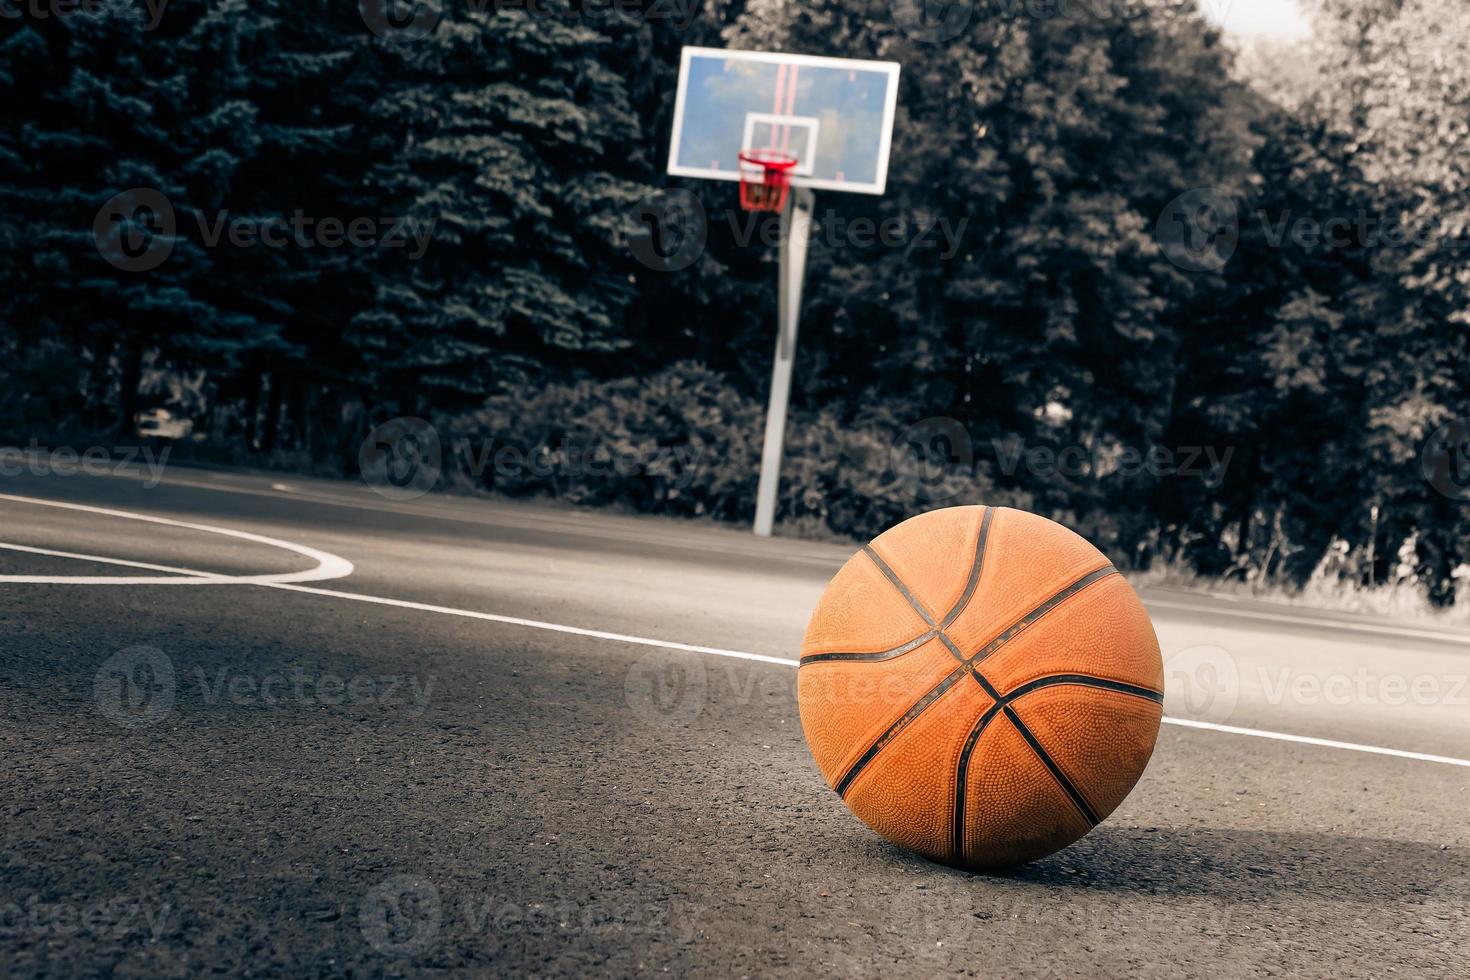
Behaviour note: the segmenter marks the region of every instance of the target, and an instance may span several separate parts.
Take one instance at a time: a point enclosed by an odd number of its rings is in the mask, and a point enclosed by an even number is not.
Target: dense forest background
[[[13,3],[0,25],[0,439],[6,445],[129,445],[140,412],[164,406],[196,427],[177,455],[351,474],[365,434],[393,417],[430,418],[446,445],[444,483],[732,520],[750,518],[774,331],[775,248],[747,240],[733,185],[671,182],[663,173],[680,46],[755,47],[898,61],[904,64],[893,168],[886,197],[819,194],[818,224],[890,219],[956,233],[955,249],[819,233],[813,244],[780,514],[789,532],[867,536],[924,508],[977,500],[1026,507],[1076,526],[1130,568],[1168,567],[1262,584],[1386,587],[1447,605],[1466,574],[1468,515],[1461,494],[1470,280],[1470,116],[1470,11],[1408,0],[1317,0],[1310,46],[1239,52],[1186,0],[979,4],[958,32],[919,19],[912,0],[714,0],[613,5],[455,0],[412,8],[315,0]],[[636,210],[679,185],[699,196],[708,244],[689,267],[666,271],[638,261]],[[218,230],[297,216],[424,233],[404,246],[261,242]],[[614,471],[565,465],[568,444],[643,461]],[[483,466],[503,448],[562,466]],[[1177,238],[1180,208],[1204,222]]]

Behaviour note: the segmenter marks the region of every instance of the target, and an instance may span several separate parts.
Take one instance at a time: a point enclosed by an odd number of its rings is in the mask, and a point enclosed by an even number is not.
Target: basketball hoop
[[[776,212],[779,225],[778,289],[773,289],[778,337],[768,398],[753,527],[755,535],[769,538],[775,525],[787,414],[792,390],[795,353],[814,212],[814,190],[835,191],[880,196],[885,194],[902,66],[895,62],[686,46],[682,48],[670,136],[667,172],[670,176],[740,183],[740,206],[751,212]]]
[[[743,151],[739,155],[740,164],[740,198],[742,208],[749,211],[780,212],[784,208],[790,188],[791,173],[798,164],[797,157],[780,151],[768,149]]]

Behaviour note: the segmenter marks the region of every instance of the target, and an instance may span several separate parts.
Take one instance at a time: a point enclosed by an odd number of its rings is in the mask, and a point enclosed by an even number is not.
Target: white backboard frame
[[[885,194],[889,166],[901,67],[900,63],[772,52],[692,47],[682,49],[680,74],[676,97],[667,171],[670,175],[715,180],[736,181],[740,179],[738,168],[727,170],[677,164],[677,154],[681,143],[691,63],[696,57],[719,58],[758,63],[809,66],[858,72],[880,72],[888,76],[881,128],[875,181],[869,182],[821,179],[799,172],[792,177],[792,186],[876,195]]]

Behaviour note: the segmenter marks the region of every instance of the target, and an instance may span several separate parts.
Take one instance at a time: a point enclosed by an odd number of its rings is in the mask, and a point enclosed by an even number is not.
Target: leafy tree
[[[365,377],[379,379],[387,391],[413,394],[443,409],[469,406],[503,385],[527,381],[550,369],[588,369],[598,359],[629,346],[625,324],[636,296],[633,259],[623,246],[627,213],[651,189],[637,180],[648,171],[643,124],[632,110],[624,78],[610,67],[631,38],[521,12],[469,12],[415,43],[382,44],[379,54],[389,81],[370,108],[374,130],[389,148],[368,175],[373,196],[434,229],[432,246],[421,258],[399,255],[378,258],[374,300],[354,316],[347,338],[362,359]]]

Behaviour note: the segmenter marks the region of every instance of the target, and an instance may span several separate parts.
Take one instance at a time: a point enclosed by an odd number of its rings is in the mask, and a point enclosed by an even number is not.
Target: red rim
[[[790,189],[791,175],[798,163],[796,156],[772,149],[755,149],[740,153],[741,168],[740,191],[741,205],[745,210],[778,212],[783,209]]]
[[[741,152],[738,157],[742,162],[764,168],[767,172],[780,173],[786,173],[794,169],[799,161],[795,156],[774,149],[757,149]]]

